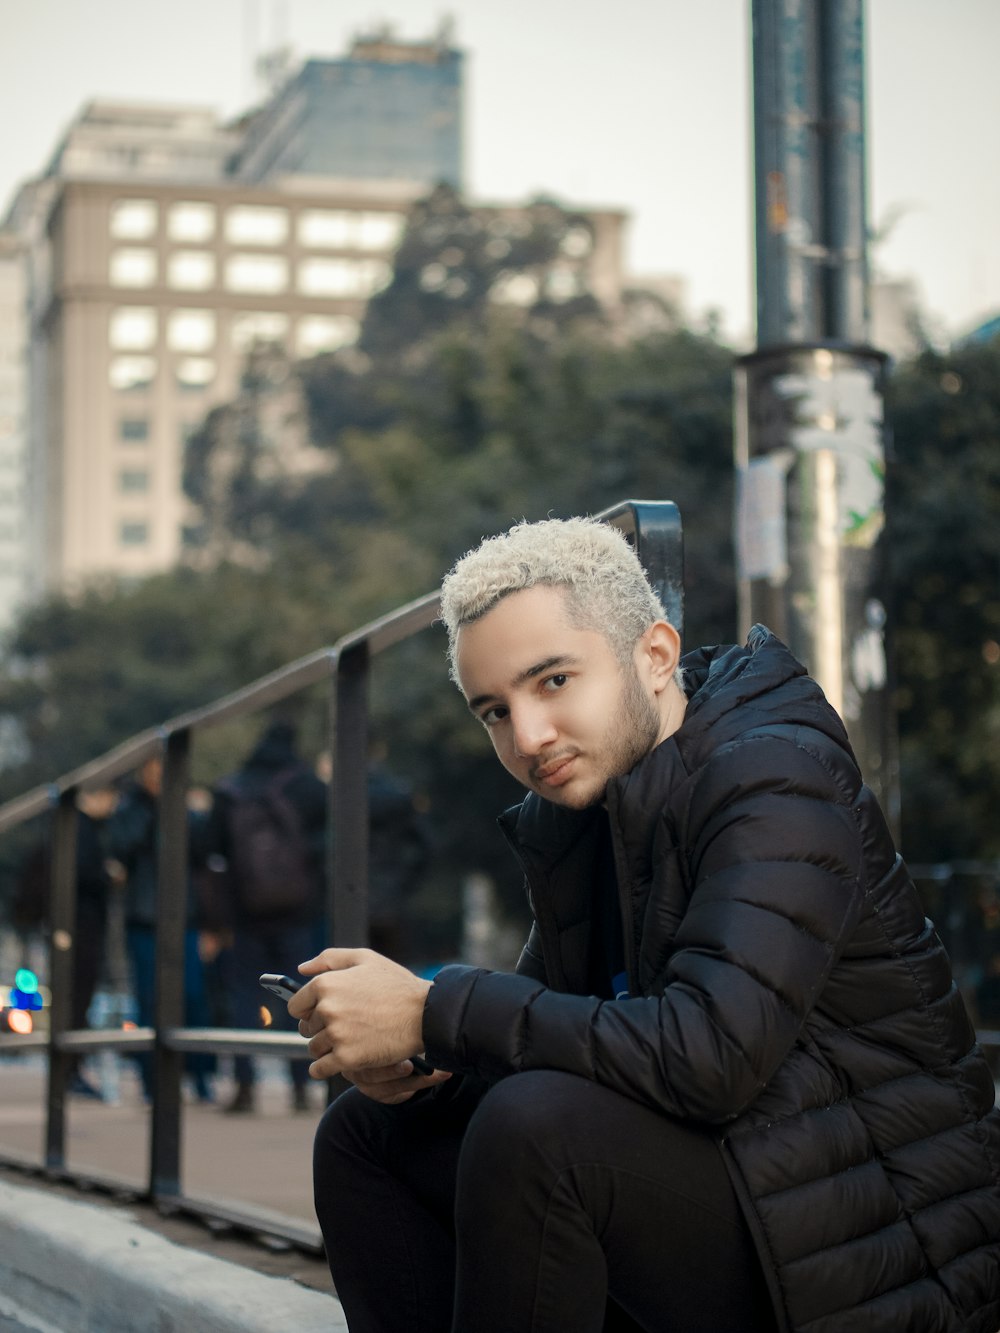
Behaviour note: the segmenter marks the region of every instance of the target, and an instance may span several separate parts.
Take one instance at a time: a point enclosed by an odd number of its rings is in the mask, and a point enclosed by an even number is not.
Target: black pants
[[[541,1070],[509,1077],[487,1091],[466,1081],[451,1098],[419,1097],[398,1107],[383,1107],[351,1089],[329,1107],[318,1129],[314,1162],[316,1204],[334,1283],[353,1333],[643,1333],[764,1333],[775,1328],[759,1265],[717,1146],[709,1136],[584,1079]]]

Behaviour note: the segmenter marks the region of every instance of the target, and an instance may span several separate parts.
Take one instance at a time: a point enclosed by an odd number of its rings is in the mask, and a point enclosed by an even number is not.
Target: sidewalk
[[[131,1079],[125,1079],[118,1106],[72,1098],[68,1119],[67,1160],[73,1168],[124,1181],[122,1198],[102,1192],[85,1195],[72,1186],[47,1180],[41,1173],[0,1167],[0,1329],[25,1327],[43,1333],[269,1333],[278,1326],[292,1326],[300,1333],[347,1329],[323,1259],[281,1244],[207,1226],[187,1216],[164,1216],[130,1192],[143,1190],[149,1115]],[[227,1116],[214,1107],[185,1106],[183,1189],[219,1203],[231,1201],[298,1222],[319,1237],[311,1203],[311,1142],[323,1101],[317,1087],[312,1111],[297,1115],[289,1113],[287,1084],[277,1069],[260,1084],[260,1111],[253,1116]],[[0,1061],[0,1152],[30,1163],[42,1163],[44,1068],[39,1060]]]

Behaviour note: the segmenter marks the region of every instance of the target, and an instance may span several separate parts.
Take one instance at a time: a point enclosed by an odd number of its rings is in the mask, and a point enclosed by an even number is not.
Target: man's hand
[[[432,1087],[451,1078],[451,1072],[437,1070],[426,1076],[414,1072],[412,1064],[406,1060],[396,1064],[383,1067],[341,1071],[343,1076],[358,1088],[365,1096],[387,1105],[395,1105],[406,1101],[423,1088]]]
[[[313,1062],[308,1070],[314,1079],[327,1079],[346,1070],[369,1073],[397,1065],[422,1049],[422,1019],[424,1005],[431,983],[419,978],[405,968],[368,949],[329,949],[298,967],[300,972],[313,978],[288,1002],[288,1013],[299,1020],[299,1032],[308,1039]],[[421,1079],[418,1086],[428,1085]]]

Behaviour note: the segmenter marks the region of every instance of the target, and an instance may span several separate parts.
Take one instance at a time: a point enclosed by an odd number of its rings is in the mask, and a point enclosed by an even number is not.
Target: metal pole
[[[864,129],[864,0],[752,0],[758,351],[740,359],[735,372],[737,496],[736,520],[741,632],[760,621],[774,631],[806,666],[843,718],[865,777],[881,802],[890,824],[898,828],[898,781],[886,638],[883,543],[885,476],[883,425],[885,355],[868,346],[868,295]]]
[[[825,340],[864,344],[868,337],[863,0],[752,0],[757,314],[757,338],[759,348]]]
[[[624,532],[632,543],[656,593],[664,607],[669,621],[683,638],[684,628],[683,526],[679,509],[672,501],[627,500],[595,516]]]
[[[849,342],[866,341],[869,335],[869,279],[867,253],[867,186],[865,160],[864,0],[821,0],[821,106],[825,132],[821,137],[826,260],[825,337]]]
[[[49,1169],[61,1169],[65,1164],[65,1119],[67,1082],[73,1055],[59,1049],[59,1039],[71,1027],[73,978],[75,957],[77,854],[77,825],[76,788],[61,792],[54,814],[50,850],[50,985],[51,993],[48,1059],[46,1140],[45,1163]]]
[[[155,1035],[153,1055],[153,1095],[150,1166],[150,1193],[153,1199],[180,1194],[182,1054],[166,1045],[163,1037],[168,1030],[184,1026],[184,945],[189,889],[187,790],[189,783],[190,732],[185,729],[171,733],[166,739],[158,819],[155,969]]]
[[[338,655],[333,691],[333,726],[332,769],[330,790],[332,835],[332,873],[328,887],[328,927],[332,943],[338,947],[363,947],[368,945],[368,857],[369,826],[368,793],[368,681],[370,657],[366,642]]]

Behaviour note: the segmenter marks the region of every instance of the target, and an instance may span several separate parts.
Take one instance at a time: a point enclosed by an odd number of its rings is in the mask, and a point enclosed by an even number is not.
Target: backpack
[[[245,916],[262,918],[293,914],[313,903],[315,879],[301,815],[285,793],[285,786],[298,770],[286,770],[275,775],[262,787],[249,787],[231,779],[222,783],[219,788],[229,798],[229,881],[236,903]]]

